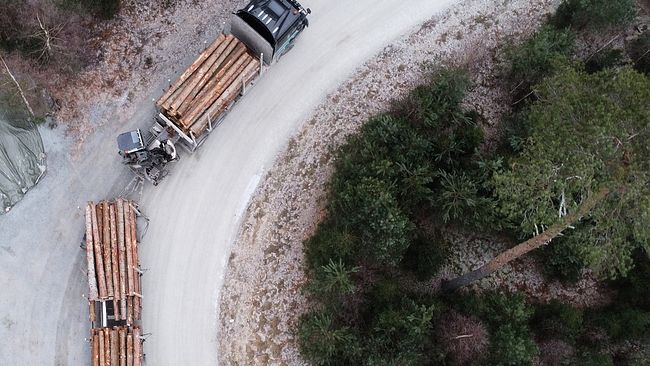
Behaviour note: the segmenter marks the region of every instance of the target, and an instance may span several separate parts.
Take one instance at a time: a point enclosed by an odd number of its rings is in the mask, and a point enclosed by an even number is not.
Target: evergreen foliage
[[[494,180],[501,212],[524,237],[536,234],[557,222],[566,212],[574,210],[596,191],[606,189],[611,191],[607,198],[592,211],[581,230],[583,244],[580,255],[598,272],[613,277],[626,273],[631,268],[631,253],[637,247],[647,245],[650,235],[648,222],[650,207],[648,195],[648,166],[650,162],[650,150],[646,142],[649,134],[650,112],[646,103],[650,95],[650,82],[645,76],[627,68],[617,71],[606,71],[590,75],[565,67],[560,73],[547,79],[535,89],[540,99],[531,108],[524,122],[531,133],[522,152],[509,163],[510,169],[495,176]]]
[[[577,29],[588,28],[592,30],[600,30],[612,27],[620,26],[624,26],[634,18],[636,14],[636,5],[634,0],[564,0],[550,20],[551,24],[559,28],[566,28],[570,27]]]

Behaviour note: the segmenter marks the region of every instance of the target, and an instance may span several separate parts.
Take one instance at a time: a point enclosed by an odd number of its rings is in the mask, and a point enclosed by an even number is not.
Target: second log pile
[[[127,324],[133,324],[135,320],[139,320],[141,311],[141,287],[140,280],[135,203],[118,198],[115,202],[103,201],[97,204],[90,202],[86,208],[86,250],[88,266],[88,271],[90,314],[91,320],[95,321],[95,306],[99,306],[99,302],[113,301],[113,305],[115,320],[126,320]]]
[[[189,135],[199,136],[209,127],[209,120],[213,122],[230,106],[242,89],[244,84],[248,84],[255,76],[260,66],[260,61],[248,51],[247,46],[231,35],[220,34],[217,38],[209,47],[205,49],[195,61],[157,102],[157,107],[182,130]]]
[[[115,327],[111,328],[91,329],[91,352],[92,366],[141,366],[143,361],[142,342],[140,335],[140,329],[137,327]]]

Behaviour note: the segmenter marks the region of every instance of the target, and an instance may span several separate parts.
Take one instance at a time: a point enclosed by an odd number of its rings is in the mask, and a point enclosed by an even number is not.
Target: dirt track
[[[313,9],[311,24],[292,52],[270,70],[233,111],[200,151],[191,157],[186,155],[174,169],[171,177],[159,187],[145,190],[142,205],[152,222],[142,246],[142,266],[148,270],[143,278],[145,332],[151,333],[145,344],[148,365],[213,365],[217,363],[217,303],[231,244],[248,201],[261,176],[270,167],[278,153],[322,99],[367,59],[378,53],[384,45],[455,1],[449,0],[430,0],[338,1],[312,0],[303,2]],[[79,161],[71,161],[68,155],[71,148],[58,131],[44,130],[50,168],[48,175],[10,214],[0,218],[0,286],[4,293],[0,300],[0,363],[10,365],[79,365],[88,363],[88,349],[83,339],[88,335],[87,306],[81,295],[85,292],[83,254],[78,247],[83,229],[82,207],[85,201],[118,195],[130,177],[115,156],[114,136],[117,132],[134,126],[145,127],[153,111],[151,99],[161,92],[153,87],[103,111],[105,124],[87,139]],[[185,64],[191,62],[191,53],[179,43],[171,54]],[[193,29],[183,30],[193,42],[212,38],[215,27],[196,36]],[[121,118],[110,119],[110,110],[121,111]],[[194,42],[191,51],[201,46]]]

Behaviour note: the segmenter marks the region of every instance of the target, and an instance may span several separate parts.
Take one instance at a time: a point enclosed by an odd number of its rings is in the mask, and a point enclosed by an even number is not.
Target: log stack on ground
[[[253,81],[260,67],[260,61],[242,42],[233,36],[220,34],[211,45],[207,47],[182,75],[175,81],[169,89],[156,103],[161,112],[186,134],[198,137],[206,131],[211,123],[216,122],[221,114],[228,109],[246,85]]]
[[[91,366],[142,366],[143,362],[143,358],[141,334],[139,327],[131,327],[121,326],[119,327],[91,329],[91,337],[90,341],[91,351]]]
[[[90,202],[86,207],[86,253],[88,269],[90,319],[94,322],[103,319],[97,319],[96,314],[104,309],[109,309],[107,316],[110,320],[118,322],[122,321],[129,325],[140,319],[141,309],[141,293],[136,220],[136,205],[131,201],[118,199],[114,201],[103,201],[96,204]]]

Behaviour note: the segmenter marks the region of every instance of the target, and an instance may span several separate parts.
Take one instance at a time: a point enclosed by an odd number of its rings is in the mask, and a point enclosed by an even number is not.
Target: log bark
[[[107,286],[107,297],[114,297],[114,292],[112,270],[112,261],[111,257],[112,255],[111,244],[109,216],[109,207],[107,201],[103,201],[101,204],[102,215],[103,241],[102,243],[104,252],[104,261],[106,278]]]
[[[106,365],[105,348],[105,346],[104,333],[102,329],[98,329],[98,333],[99,353],[99,364],[103,366]]]
[[[126,291],[127,287],[126,262],[126,252],[125,233],[124,210],[124,202],[121,198],[117,200],[118,234],[119,257],[120,295],[121,299],[120,304],[120,311],[121,319],[126,319]]]
[[[235,100],[242,87],[241,82],[234,82],[227,88],[219,99],[203,114],[194,122],[191,128],[191,132],[197,137],[201,135],[208,127],[208,115],[213,121],[218,119],[221,113],[223,113],[228,106]],[[242,73],[244,83],[248,84],[254,77],[256,73],[256,68],[258,63],[257,61],[250,64]]]
[[[96,320],[96,316],[95,301],[91,300],[89,302],[89,319],[91,322],[95,322]]]
[[[129,205],[131,214],[131,226],[132,248],[133,252],[132,255],[133,261],[133,265],[132,272],[134,280],[134,294],[141,294],[140,284],[139,261],[138,247],[137,232],[137,226],[135,208],[133,207],[134,203],[132,201]],[[133,298],[133,316],[135,320],[140,320],[140,298],[137,296]]]
[[[126,335],[126,328],[122,327],[119,331],[119,365],[122,366],[126,366],[126,342],[127,344]]]
[[[252,57],[246,53],[243,53],[234,63],[231,67],[222,69],[209,85],[206,86],[202,98],[198,98],[186,115],[183,117],[187,123],[189,128],[196,121],[197,117],[202,114],[218,99],[223,95],[225,90],[232,84],[233,79],[238,76],[242,76],[245,67],[242,68],[242,65],[250,63]]]
[[[101,239],[100,241],[98,222],[96,205],[91,202],[91,215],[93,235],[94,251],[95,257],[96,273],[98,285],[99,293],[99,298],[106,298],[106,281],[104,271],[104,266],[102,256]]]
[[[133,337],[131,333],[127,333],[127,366],[133,366]]]
[[[246,54],[246,46],[238,41],[238,43],[231,53],[224,57],[225,53],[221,56],[215,64],[216,66],[203,76],[201,80],[198,82],[182,105],[178,108],[179,115],[182,119],[186,112],[192,108],[196,103],[198,101],[205,98],[206,94],[210,92],[210,90],[204,87],[213,80],[223,78],[226,73],[230,71],[234,64],[238,62],[238,60]]]
[[[159,100],[158,99],[157,105],[160,109],[166,101],[171,97],[173,93],[179,89],[182,85],[203,63],[209,56],[227,37],[222,34],[220,34],[215,41],[202,52],[199,56],[183,73]]]
[[[98,330],[92,329],[91,332],[92,352],[91,350],[92,364],[94,366],[99,366],[100,364],[100,356],[99,337],[97,331]]]
[[[201,81],[212,65],[209,62],[205,62],[192,76],[188,81],[181,92],[172,102],[169,107],[169,109],[173,115],[177,111],[181,104],[185,102],[194,89]],[[214,61],[224,54],[229,55],[238,44],[234,37],[230,37],[226,46],[223,51],[215,54],[211,60]]]
[[[137,326],[133,328],[134,350],[134,366],[142,366],[142,354],[141,349],[140,330]]]
[[[535,249],[548,244],[565,230],[577,222],[591,211],[594,207],[607,198],[610,192],[609,188],[603,188],[589,197],[578,207],[576,211],[565,216],[557,223],[550,227],[544,232],[509,249],[500,254],[489,262],[475,270],[443,283],[442,288],[445,291],[453,291],[488,276],[508,263],[522,256]]]
[[[86,207],[85,219],[86,221],[86,245],[87,267],[87,273],[89,288],[89,293],[88,297],[91,302],[98,299],[98,295],[97,283],[95,270],[94,247],[93,239],[92,222],[92,207],[90,203]]]
[[[110,351],[111,353],[110,344],[110,334],[109,329],[103,328],[102,330],[104,334],[104,338],[105,346],[104,351],[105,349],[105,361],[106,365],[110,365],[111,360]]]
[[[118,255],[119,250],[117,240],[116,210],[116,206],[115,203],[109,203],[109,220],[110,226],[111,248],[112,277],[114,291],[114,296],[117,300],[121,299],[120,291],[119,272],[119,253]]]
[[[111,354],[111,365],[116,366],[118,366],[119,360],[119,346],[118,341],[119,343],[118,332],[116,328],[110,330],[110,334]]]

